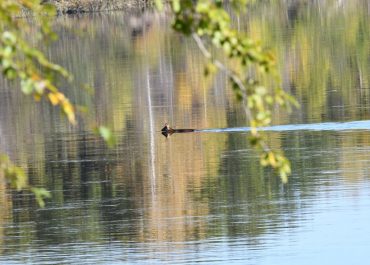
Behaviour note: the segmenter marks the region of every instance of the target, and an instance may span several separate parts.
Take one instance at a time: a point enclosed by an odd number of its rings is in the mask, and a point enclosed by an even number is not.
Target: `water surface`
[[[274,49],[277,54],[284,88],[294,94],[302,106],[290,114],[275,109],[273,126],[264,129],[271,147],[282,149],[292,162],[293,174],[286,185],[272,172],[259,166],[258,156],[248,145],[248,131],[242,109],[235,100],[225,76],[203,79],[203,59],[193,42],[173,33],[168,26],[169,18],[146,12],[95,14],[58,18],[57,30],[61,39],[49,48],[50,56],[70,70],[75,76],[75,84],[61,87],[78,104],[88,106],[90,111],[77,127],[71,127],[57,111],[44,103],[36,104],[7,83],[0,86],[0,150],[9,154],[14,161],[26,169],[33,185],[46,187],[54,195],[41,210],[29,194],[12,192],[0,185],[0,264],[187,264],[191,263],[230,264],[365,264],[370,257],[370,229],[368,223],[370,216],[370,109],[369,62],[370,26],[368,1],[350,1],[291,1],[268,1],[252,6],[248,14],[233,19],[234,24]],[[110,150],[89,129],[101,123],[111,125],[117,137],[117,146]],[[159,132],[165,121],[178,128],[212,129],[197,133],[177,134],[165,139]],[[93,93],[79,88],[85,83],[94,88]]]

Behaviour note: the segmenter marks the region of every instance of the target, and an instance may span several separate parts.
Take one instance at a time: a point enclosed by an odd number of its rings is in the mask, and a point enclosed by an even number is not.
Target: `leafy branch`
[[[76,107],[58,87],[55,81],[57,77],[62,77],[70,83],[73,79],[72,75],[65,69],[61,66],[50,61],[43,52],[33,46],[37,44],[29,44],[30,38],[26,36],[33,35],[35,39],[45,44],[56,39],[57,35],[52,31],[52,21],[56,14],[55,7],[40,0],[0,0],[0,68],[4,77],[9,80],[15,80],[19,82],[22,92],[27,95],[32,95],[36,102],[44,99],[53,106],[58,106],[71,124],[73,125],[77,124],[76,115]],[[0,175],[3,174],[11,187],[17,190],[27,189],[34,193],[40,206],[44,205],[44,199],[51,196],[46,190],[34,187],[28,184],[28,178],[23,169],[14,165],[6,156],[2,156],[0,163]],[[114,138],[111,132],[108,128],[101,126],[94,130],[107,142],[108,146],[114,145]]]
[[[260,152],[260,162],[262,166],[270,166],[278,172],[283,182],[287,182],[287,178],[291,173],[290,163],[281,151],[272,150],[267,144],[264,136],[257,128],[271,125],[273,109],[279,106],[290,112],[291,106],[298,106],[295,99],[278,86],[270,87],[265,86],[262,81],[266,76],[275,79],[274,83],[279,84],[280,79],[276,69],[275,57],[271,52],[262,48],[261,44],[237,31],[232,28],[230,16],[224,7],[222,0],[200,0],[196,1],[188,0],[171,0],[171,7],[174,14],[174,20],[173,27],[176,31],[193,38],[203,55],[209,62],[205,68],[205,75],[219,71],[223,72],[228,78],[236,97],[243,105],[247,119],[251,127],[250,143]],[[228,59],[226,63],[218,59],[209,47],[220,49]],[[246,7],[248,0],[235,0],[231,2],[236,11]]]
[[[45,203],[44,199],[51,197],[51,193],[44,188],[35,187],[29,184],[28,177],[24,170],[20,167],[13,164],[6,155],[0,155],[0,176],[5,176],[11,188],[17,191],[28,190],[34,193],[36,200],[40,207],[44,207]]]

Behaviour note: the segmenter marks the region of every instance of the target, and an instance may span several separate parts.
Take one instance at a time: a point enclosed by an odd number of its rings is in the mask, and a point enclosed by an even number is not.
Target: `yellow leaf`
[[[52,105],[55,106],[59,103],[59,100],[57,96],[53,93],[49,93],[48,96],[49,99]]]
[[[284,172],[280,172],[281,181],[285,184],[288,182],[288,175]]]
[[[276,167],[276,161],[275,156],[273,152],[269,152],[268,155],[269,164],[273,167]]]
[[[34,72],[33,74],[32,72],[31,78],[32,80],[36,81],[41,79],[39,75],[38,74]]]
[[[68,101],[67,100],[63,102],[62,108],[68,119],[70,123],[75,124],[76,124],[74,108],[73,108],[72,104],[68,103],[70,102]]]
[[[57,98],[58,98],[60,102],[62,102],[66,100],[66,98],[63,93],[57,92],[55,94]]]
[[[70,123],[74,125],[76,124],[75,114],[73,113],[68,113],[67,116]]]

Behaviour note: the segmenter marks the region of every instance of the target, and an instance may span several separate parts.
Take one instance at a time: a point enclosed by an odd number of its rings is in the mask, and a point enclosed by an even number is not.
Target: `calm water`
[[[370,3],[365,0],[348,1],[314,1],[302,3],[298,1],[266,1],[252,7],[247,15],[234,18],[235,26],[260,39],[278,55],[284,88],[296,96],[303,107],[288,115],[276,109],[273,126],[265,129],[271,146],[283,149],[292,162],[293,174],[284,185],[277,176],[259,166],[258,157],[248,144],[248,131],[242,111],[222,75],[205,79],[202,75],[203,60],[193,42],[173,33],[168,26],[169,18],[142,12],[99,14],[58,18],[57,30],[61,38],[46,51],[53,59],[68,68],[75,76],[74,84],[63,85],[63,90],[78,104],[89,107],[90,111],[76,128],[70,127],[58,111],[43,103],[36,104],[3,82],[0,88],[0,151],[8,153],[16,163],[26,168],[33,185],[47,187],[54,195],[41,210],[29,194],[12,193],[0,185],[0,264],[182,264],[186,263],[233,264],[367,264],[370,257],[370,161]],[[119,144],[110,150],[89,129],[102,122],[113,127]],[[173,135],[167,139],[159,133],[165,121],[177,127],[207,129],[201,132]]]

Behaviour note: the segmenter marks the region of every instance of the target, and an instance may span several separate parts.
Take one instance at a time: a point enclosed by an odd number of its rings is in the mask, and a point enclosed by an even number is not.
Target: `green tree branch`
[[[56,14],[56,10],[54,6],[39,0],[0,0],[0,68],[4,77],[9,80],[18,81],[20,85],[22,92],[27,95],[32,95],[36,101],[46,100],[53,106],[59,107],[70,123],[74,126],[77,122],[76,117],[76,108],[58,87],[56,80],[58,76],[70,82],[73,80],[72,75],[65,69],[61,66],[54,63],[47,59],[44,53],[33,46],[37,44],[29,44],[30,39],[26,36],[33,35],[44,45],[51,41],[56,39],[57,35],[53,31],[51,25]],[[7,156],[3,155],[0,160],[0,175],[4,175],[11,188],[18,190],[28,190],[34,193],[37,201],[40,206],[44,206],[44,198],[50,197],[50,193],[44,189],[34,187],[29,184],[27,176],[22,168],[18,167],[11,162]],[[114,138],[112,132],[106,127],[102,126],[95,129],[96,133],[102,137],[110,147],[114,144]]]
[[[247,119],[251,127],[250,143],[260,152],[260,162],[262,166],[270,166],[278,172],[283,182],[287,182],[287,178],[291,173],[290,164],[281,150],[273,151],[267,144],[262,133],[257,128],[271,125],[273,108],[284,107],[288,112],[292,106],[299,106],[294,98],[287,93],[279,86],[280,79],[276,69],[275,57],[270,51],[266,50],[257,42],[232,28],[230,16],[226,10],[223,1],[215,0],[171,0],[171,9],[174,14],[174,20],[173,27],[176,31],[193,38],[204,56],[209,62],[205,68],[205,74],[213,73],[218,70],[224,73],[228,78],[237,99],[242,102]],[[235,0],[230,2],[237,12],[246,8],[248,0]],[[273,78],[275,86],[271,87],[264,86],[262,80],[266,75]],[[216,58],[216,54],[212,52],[216,48],[218,54],[220,50],[228,60],[224,62]]]

